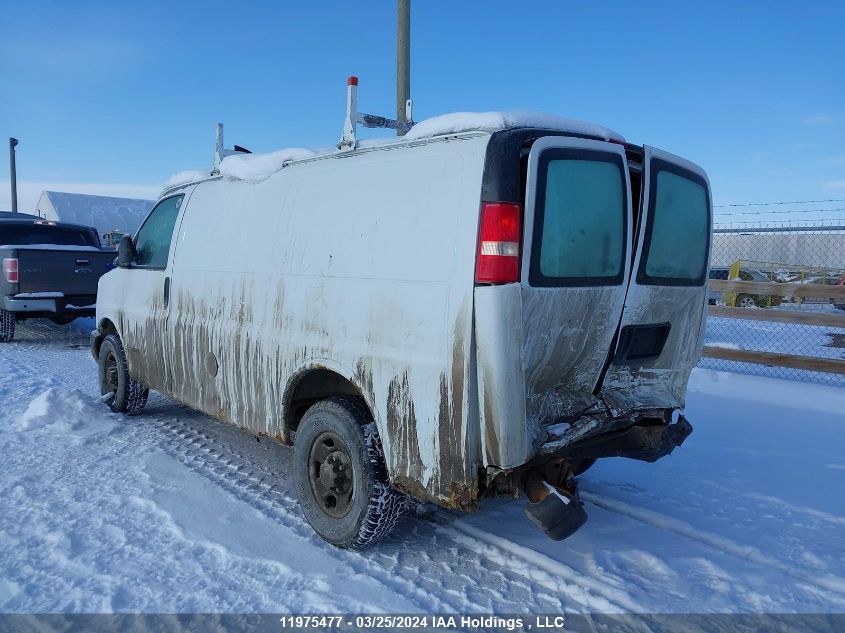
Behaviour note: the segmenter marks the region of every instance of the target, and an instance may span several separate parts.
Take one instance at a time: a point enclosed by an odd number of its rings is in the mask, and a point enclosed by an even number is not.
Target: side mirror
[[[123,235],[120,240],[118,247],[117,266],[121,268],[129,268],[135,257],[136,252],[134,243],[130,235]]]

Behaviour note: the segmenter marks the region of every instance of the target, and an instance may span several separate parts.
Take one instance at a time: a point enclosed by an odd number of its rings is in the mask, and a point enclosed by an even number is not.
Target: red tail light
[[[7,282],[12,283],[17,283],[19,278],[18,265],[18,258],[3,258],[3,273]]]
[[[481,222],[478,243],[475,280],[479,283],[501,284],[519,281],[519,269],[521,246],[522,207],[513,203],[489,202],[482,205]]]

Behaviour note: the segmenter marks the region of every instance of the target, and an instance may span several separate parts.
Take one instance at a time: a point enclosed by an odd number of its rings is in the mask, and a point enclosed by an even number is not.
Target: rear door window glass
[[[705,280],[710,241],[709,196],[705,181],[700,177],[678,166],[653,158],[649,199],[649,221],[645,238],[644,251],[638,279],[639,283],[662,285],[701,285]]]
[[[175,224],[182,204],[183,194],[162,200],[151,212],[138,232],[135,241],[136,256],[133,264],[137,266],[161,269],[166,268]]]
[[[544,151],[538,162],[537,190],[530,272],[531,286],[590,286],[619,284],[623,281],[626,255],[627,191],[621,156],[590,150],[556,148]]]

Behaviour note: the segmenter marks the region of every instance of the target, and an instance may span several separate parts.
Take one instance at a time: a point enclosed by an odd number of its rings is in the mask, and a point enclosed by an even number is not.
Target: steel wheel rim
[[[755,300],[749,297],[742,297],[740,300],[740,307],[752,307],[756,306]]]
[[[350,452],[345,443],[336,433],[326,431],[319,434],[311,444],[308,460],[308,478],[313,497],[322,512],[333,518],[341,518],[349,513],[354,492],[354,474]]]

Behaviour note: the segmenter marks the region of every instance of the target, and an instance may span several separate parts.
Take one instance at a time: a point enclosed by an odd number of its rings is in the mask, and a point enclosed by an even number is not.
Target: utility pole
[[[397,114],[396,119],[400,124],[408,123],[407,103],[410,98],[410,0],[397,0]],[[401,125],[397,129],[397,136],[403,136],[407,130]]]
[[[18,140],[14,138],[10,137],[9,140],[11,183],[11,196],[12,212],[17,213],[17,197],[16,174],[16,163],[15,148],[18,144]]]

